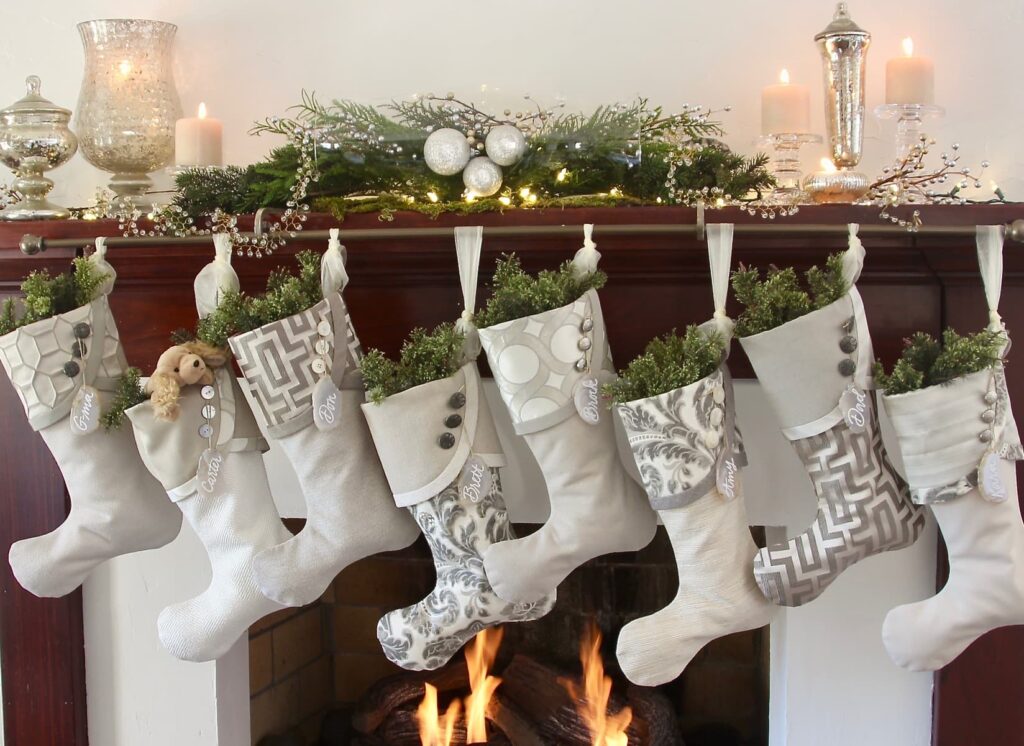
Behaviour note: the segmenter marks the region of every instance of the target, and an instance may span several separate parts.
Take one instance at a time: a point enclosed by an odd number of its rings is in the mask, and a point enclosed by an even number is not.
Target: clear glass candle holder
[[[945,109],[940,106],[929,104],[884,104],[876,107],[874,111],[876,117],[881,120],[897,119],[896,140],[896,160],[902,160],[909,155],[913,147],[918,145],[924,132],[923,124],[926,119],[942,117],[945,113]]]
[[[85,50],[85,70],[73,125],[80,142],[80,150],[88,162],[100,169],[113,173],[109,187],[121,198],[129,197],[136,205],[144,206],[147,201],[144,195],[153,183],[147,174],[171,164],[174,156],[175,123],[183,115],[172,72],[172,49],[176,26],[165,22],[137,19],[105,19],[84,22],[77,25]]]
[[[805,201],[806,195],[802,187],[802,171],[800,161],[800,148],[808,144],[822,143],[821,135],[806,133],[774,133],[761,136],[756,142],[758,147],[771,150],[773,154],[772,161],[772,172],[777,184],[769,198],[771,203],[794,205]]]

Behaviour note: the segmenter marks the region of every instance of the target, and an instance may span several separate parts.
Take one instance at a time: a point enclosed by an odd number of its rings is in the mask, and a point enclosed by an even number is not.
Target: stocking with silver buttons
[[[65,480],[72,507],[65,521],[48,534],[15,542],[10,549],[10,566],[20,585],[40,597],[60,597],[75,590],[96,566],[113,557],[163,546],[178,536],[182,516],[167,500],[163,489],[144,467],[128,425],[109,431],[100,426],[99,416],[109,404],[119,378],[128,367],[105,293],[91,302],[69,312],[29,324],[0,337],[0,359],[22,403],[32,429],[38,432],[51,452]],[[112,276],[101,292],[110,292]],[[89,261],[103,261],[99,251]]]
[[[501,490],[499,469],[505,462],[475,364],[467,363],[452,377],[435,381],[389,396],[382,403],[362,405],[397,505],[406,507],[426,538],[432,552],[437,578],[434,589],[418,603],[386,614],[379,622],[376,633],[387,658],[407,670],[433,670],[443,665],[482,629],[503,623],[529,621],[544,616],[554,605],[554,594],[524,604],[505,601],[496,594],[484,569],[483,553],[494,544],[515,539]]]
[[[791,441],[812,482],[818,505],[817,517],[807,530],[785,542],[773,543],[758,552],[754,561],[754,577],[765,596],[779,605],[797,606],[816,599],[848,566],[875,554],[911,546],[925,526],[923,510],[911,503],[906,485],[892,468],[883,445],[870,384],[873,359],[870,336],[862,302],[855,284],[863,264],[864,250],[851,225],[850,249],[844,254],[844,275],[852,288],[835,302],[770,330],[739,339],[787,439]]]

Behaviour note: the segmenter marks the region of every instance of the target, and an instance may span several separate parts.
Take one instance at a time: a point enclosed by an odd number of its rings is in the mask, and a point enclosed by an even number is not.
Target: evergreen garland
[[[379,404],[389,396],[425,383],[449,377],[462,366],[464,335],[456,329],[454,323],[446,323],[437,326],[430,332],[422,328],[413,328],[403,344],[397,361],[389,358],[380,350],[372,349],[367,352],[360,363],[360,368],[370,401]]]
[[[124,422],[126,410],[147,400],[148,397],[141,382],[141,373],[139,369],[134,367],[130,367],[118,378],[116,391],[109,405],[101,414],[100,422],[106,430],[114,430],[119,428]]]
[[[505,254],[498,260],[491,286],[491,294],[482,310],[477,313],[475,321],[478,327],[482,328],[567,305],[573,302],[590,289],[600,289],[607,282],[607,276],[600,270],[579,276],[575,273],[572,261],[567,260],[556,271],[542,270],[535,278],[524,271],[516,254]]]
[[[24,296],[21,300],[22,314],[18,316],[18,301],[13,298],[6,299],[0,312],[0,336],[25,325],[71,311],[92,301],[107,278],[106,274],[98,271],[96,264],[83,257],[74,259],[70,270],[52,277],[46,269],[31,272],[20,285]]]
[[[823,269],[815,266],[806,272],[806,279],[810,294],[801,286],[797,274],[793,268],[780,269],[772,265],[763,281],[759,269],[741,266],[732,274],[732,285],[735,297],[745,307],[736,320],[735,330],[738,336],[745,337],[772,329],[808,313],[826,306],[836,301],[850,289],[843,275],[843,253],[839,252],[829,256]]]
[[[721,363],[724,352],[724,341],[718,333],[707,334],[697,326],[689,325],[681,337],[674,331],[650,341],[642,354],[630,362],[617,379],[604,386],[604,393],[615,403],[623,403],[659,395],[693,383],[713,373]]]
[[[890,396],[950,382],[955,379],[993,366],[998,362],[1006,340],[1005,333],[986,330],[963,337],[950,328],[943,331],[941,344],[927,333],[919,332],[904,340],[904,348],[891,373],[887,373],[881,362],[875,362],[873,371],[877,388]]]

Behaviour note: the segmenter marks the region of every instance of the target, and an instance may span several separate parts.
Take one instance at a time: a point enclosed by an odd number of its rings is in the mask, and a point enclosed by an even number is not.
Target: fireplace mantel
[[[601,236],[601,227],[616,224],[694,224],[695,210],[667,207],[519,211],[432,219],[405,212],[386,222],[374,214],[349,216],[342,227],[360,229],[485,225],[481,283],[487,283],[499,253],[516,250],[528,270],[552,267],[570,257],[582,242],[582,234],[556,237],[525,234],[514,239],[488,238],[486,226],[596,225],[595,236],[610,281],[601,298],[619,364],[633,358],[652,336],[708,318],[712,309],[705,243],[694,236]],[[87,743],[81,591],[62,599],[37,599],[18,587],[5,561],[1,570],[0,624],[5,734],[9,744],[45,742],[82,746]],[[903,338],[918,329],[936,333],[946,324],[965,332],[983,327],[987,319],[972,237],[895,232],[863,238],[868,257],[860,283],[877,356],[892,361]],[[453,239],[439,237],[346,242],[351,281],[345,296],[364,345],[395,352],[409,327],[431,325],[457,317],[461,301]],[[990,633],[935,677],[934,742],[940,746],[970,746],[1002,742],[1024,732],[1024,678],[1024,629],[1014,628]],[[212,248],[170,244],[158,247],[111,247],[108,258],[119,274],[111,302],[130,363],[145,369],[152,366],[174,328],[194,326],[193,277],[212,256]],[[65,518],[67,497],[58,469],[25,421],[11,386],[1,385],[0,481],[7,487],[0,505],[0,545],[50,530]],[[117,223],[109,220],[0,224],[0,296],[15,293],[23,276],[33,269],[63,270],[76,248],[53,248],[32,257],[18,250],[24,232],[51,238],[80,238],[83,248],[97,235],[118,236]],[[810,266],[846,244],[841,235],[825,238],[793,233],[736,237],[733,263]],[[1007,223],[1024,216],[1022,204],[921,208],[926,225],[965,225]],[[1007,243],[1001,311],[1011,331],[1024,328],[1024,247]],[[779,225],[879,223],[876,209],[844,206],[803,207],[796,216],[774,220]],[[233,261],[244,290],[260,290],[270,270],[304,247],[322,251],[322,244],[303,241],[301,237],[268,259],[238,257]],[[707,222],[760,222],[735,209],[707,212]],[[749,377],[751,368],[736,345],[730,362],[737,377]],[[1010,390],[1019,401],[1024,395],[1024,373],[1008,367]],[[338,225],[330,215],[311,215],[307,228],[322,229]]]

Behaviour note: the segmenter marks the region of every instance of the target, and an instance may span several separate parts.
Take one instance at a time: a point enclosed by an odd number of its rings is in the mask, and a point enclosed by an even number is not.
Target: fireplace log
[[[410,705],[414,709],[424,695],[424,684],[429,683],[436,687],[440,693],[462,689],[468,690],[469,684],[468,672],[464,661],[459,661],[432,672],[403,673],[388,677],[377,682],[367,691],[353,713],[351,723],[356,731],[365,734],[374,733],[395,709]]]
[[[488,704],[486,716],[507,738],[511,746],[546,746],[545,742],[530,721],[506,698],[501,695],[500,690],[494,694]]]

